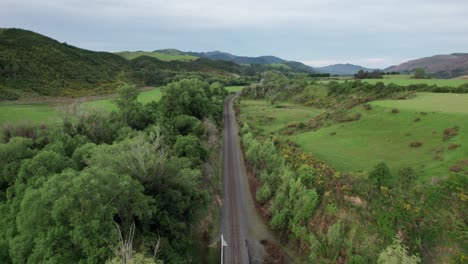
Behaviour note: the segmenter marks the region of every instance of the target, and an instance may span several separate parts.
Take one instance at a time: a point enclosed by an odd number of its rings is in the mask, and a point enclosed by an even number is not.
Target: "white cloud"
[[[325,29],[334,30],[348,30],[380,32],[384,30],[410,32],[423,29],[466,32],[468,23],[468,1],[388,0],[375,1],[371,0],[257,0],[201,0],[197,1],[177,0],[166,1],[162,0],[71,0],[67,1],[59,0],[4,0],[0,4],[0,9],[7,13],[9,9],[31,9],[43,12],[69,14],[73,16],[92,17],[101,19],[117,21],[121,20],[128,21],[132,20],[143,21],[147,23],[160,23],[174,27],[191,28],[235,28],[252,29],[297,28],[308,29],[312,31]]]

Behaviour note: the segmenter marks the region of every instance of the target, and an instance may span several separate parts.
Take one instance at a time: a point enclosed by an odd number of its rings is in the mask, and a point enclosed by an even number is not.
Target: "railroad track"
[[[228,241],[229,249],[229,263],[236,264],[242,264],[241,239],[239,221],[237,197],[237,190],[236,169],[234,164],[233,149],[234,140],[237,135],[233,135],[232,122],[231,117],[232,119],[231,109],[228,102],[225,106],[225,132],[226,146],[225,159],[227,167],[228,189],[229,211],[229,243]]]

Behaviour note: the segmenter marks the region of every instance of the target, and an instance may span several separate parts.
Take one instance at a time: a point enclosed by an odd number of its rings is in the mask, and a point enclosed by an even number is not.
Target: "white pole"
[[[223,254],[224,246],[228,246],[225,240],[224,239],[223,234],[221,234],[221,264],[223,264],[223,259],[224,261]]]

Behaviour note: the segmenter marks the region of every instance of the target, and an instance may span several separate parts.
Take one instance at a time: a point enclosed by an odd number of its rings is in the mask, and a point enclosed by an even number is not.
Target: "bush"
[[[409,143],[409,146],[415,148],[422,146],[422,142],[418,141],[414,141],[414,142]]]
[[[453,143],[449,145],[448,148],[448,149],[453,150],[451,149],[455,149],[461,146],[462,145],[458,144]]]
[[[388,246],[384,251],[380,253],[377,263],[380,264],[416,264],[421,262],[420,258],[416,256],[409,255],[407,247],[403,243],[400,237],[396,237],[392,245]]]
[[[368,110],[368,111],[372,109],[372,106],[369,104],[363,104],[363,108],[366,110]]]
[[[447,140],[457,135],[458,133],[458,129],[456,128],[446,128],[445,130],[444,128],[443,135],[443,139],[446,140]]]
[[[263,186],[259,189],[257,190],[256,194],[256,198],[258,202],[262,203],[269,199],[270,198],[272,193],[271,192],[270,188],[269,188],[268,184],[263,184]]]
[[[449,170],[449,171],[454,172],[459,172],[463,171],[463,168],[459,165],[454,165],[450,167]]]

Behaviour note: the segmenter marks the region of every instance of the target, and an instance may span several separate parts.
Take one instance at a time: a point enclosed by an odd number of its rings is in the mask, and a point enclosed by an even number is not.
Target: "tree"
[[[375,166],[369,174],[369,179],[371,183],[377,187],[379,190],[381,186],[392,177],[390,170],[386,164],[387,163],[381,162]]]
[[[142,186],[128,175],[120,175],[105,168],[92,168],[79,172],[68,170],[50,177],[39,189],[31,188],[26,190],[17,219],[18,233],[10,243],[10,251],[13,262],[20,263],[26,262],[33,263],[49,262],[54,263],[103,262],[110,256],[109,241],[117,241],[117,235],[115,230],[114,221],[124,226],[136,219],[143,219],[149,217],[154,211],[151,198],[144,195]]]
[[[397,175],[399,180],[400,188],[403,190],[407,190],[412,183],[417,179],[417,175],[414,169],[410,167],[405,167],[398,170]]]
[[[120,88],[118,92],[118,97],[114,101],[118,108],[120,114],[127,125],[136,129],[144,129],[151,121],[152,114],[150,110],[152,105],[150,103],[149,107],[144,107],[138,100],[138,91],[135,86],[131,86],[127,85]]]
[[[417,79],[423,79],[427,78],[426,72],[427,71],[423,68],[420,67],[415,69],[414,78]]]
[[[416,264],[421,262],[420,258],[416,256],[407,254],[409,253],[405,245],[403,245],[401,238],[397,235],[392,244],[386,248],[383,252],[381,252],[378,258],[378,264]]]
[[[188,115],[193,116],[199,119],[210,116],[212,114],[209,93],[209,87],[207,83],[196,79],[185,79],[178,82],[172,83],[163,88],[163,96],[159,104],[161,112],[166,118],[172,118],[179,115]]]
[[[200,140],[196,137],[192,135],[186,136],[178,136],[174,145],[174,150],[175,154],[179,157],[186,157],[196,164],[198,164],[203,161],[205,161],[208,157],[208,153],[206,149],[200,144]]]

